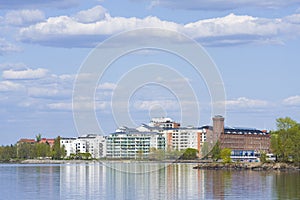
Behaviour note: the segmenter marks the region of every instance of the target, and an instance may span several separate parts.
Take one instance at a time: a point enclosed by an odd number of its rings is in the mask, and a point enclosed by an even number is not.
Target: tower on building
[[[216,141],[220,136],[220,135],[224,133],[224,117],[220,115],[217,115],[213,117],[213,133],[214,141]]]

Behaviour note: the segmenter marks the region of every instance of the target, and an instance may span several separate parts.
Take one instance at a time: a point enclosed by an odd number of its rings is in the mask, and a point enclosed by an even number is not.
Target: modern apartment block
[[[84,135],[77,138],[61,138],[60,142],[61,146],[64,146],[66,151],[66,155],[67,157],[71,155],[71,154],[82,153],[87,153],[87,152],[91,154],[92,158],[101,158],[106,157],[106,141],[104,136],[102,136],[94,134],[86,134],[88,135]]]
[[[141,132],[135,129],[131,129],[126,127],[122,127],[115,132],[107,136],[107,151],[106,158],[130,158],[134,159],[143,158],[148,158],[151,150],[151,148],[158,149],[165,149],[165,139],[161,133],[155,132]]]
[[[206,139],[206,130],[201,127],[181,127],[180,123],[174,122],[172,119],[168,118],[153,118],[150,122],[148,126],[144,124],[140,127],[138,129],[142,131],[143,129],[149,131],[156,131],[162,133],[166,141],[166,144],[165,149],[168,150],[184,150],[188,148],[192,148],[196,149],[200,152],[201,151],[201,147],[203,143]]]
[[[133,159],[148,158],[152,150],[184,150],[188,148],[198,149],[198,156],[201,157],[208,153],[218,140],[221,148],[228,148],[232,149],[232,156],[238,157],[253,156],[257,153],[264,152],[268,153],[270,150],[270,136],[268,132],[249,128],[239,128],[225,127],[224,122],[224,117],[216,115],[213,119],[213,126],[191,127],[182,127],[179,123],[175,122],[170,118],[153,118],[149,124],[143,124],[136,128],[120,127],[113,133],[107,136],[103,136],[92,134],[81,136],[77,138],[61,138],[61,145],[64,145],[68,157],[72,154],[89,152],[93,158],[104,158],[104,157],[116,159],[125,158]]]

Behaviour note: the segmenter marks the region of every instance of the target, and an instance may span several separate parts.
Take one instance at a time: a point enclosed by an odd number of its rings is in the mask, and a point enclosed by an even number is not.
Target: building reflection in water
[[[204,190],[205,185],[203,181],[204,173],[202,170],[196,170],[192,169],[192,165],[164,164],[165,163],[132,163],[110,162],[112,163],[98,164],[73,164],[61,166],[60,173],[60,191],[61,199],[95,198],[108,199],[182,199],[197,199],[200,197],[205,197]]]
[[[287,194],[281,189],[286,187],[280,184],[281,181],[288,182],[291,189],[288,198],[297,196],[299,193],[295,187],[300,186],[299,179],[294,179],[287,176],[276,176],[275,173],[238,170],[229,171],[223,170],[197,170],[193,169],[194,164],[175,164],[132,162],[127,163],[117,162],[105,162],[107,163],[80,164],[60,165],[60,195],[61,199],[125,199],[232,199],[241,198],[256,199],[262,197],[269,199],[281,197]]]

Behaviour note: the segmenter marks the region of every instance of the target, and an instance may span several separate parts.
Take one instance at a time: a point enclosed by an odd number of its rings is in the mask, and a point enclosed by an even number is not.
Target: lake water
[[[148,163],[129,163],[107,162],[106,163],[72,164],[40,164],[42,165],[30,164],[25,165],[19,164],[0,164],[0,199],[112,199],[144,199],[209,199],[300,199],[300,172],[268,172],[246,171],[204,170],[198,170],[191,168],[196,164],[170,164]]]

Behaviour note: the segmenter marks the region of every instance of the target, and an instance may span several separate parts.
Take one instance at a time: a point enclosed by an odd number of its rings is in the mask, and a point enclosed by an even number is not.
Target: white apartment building
[[[106,141],[104,136],[102,136],[94,134],[86,134],[88,135],[84,135],[77,138],[61,138],[60,144],[65,147],[66,155],[68,157],[72,154],[83,153],[87,153],[87,152],[91,154],[92,158],[97,158],[95,159],[106,157]]]
[[[68,157],[72,154],[76,154],[76,146],[75,144],[76,138],[61,138],[60,141],[60,145],[61,147],[64,146],[66,154],[66,157]]]
[[[196,149],[200,152],[201,152],[201,148],[203,144],[206,140],[206,129],[203,127],[197,128],[199,127],[181,127],[179,123],[174,122],[171,118],[153,118],[148,125],[144,124],[137,128],[137,130],[142,131],[152,131],[162,133],[165,139],[166,143],[165,150],[170,149],[183,150],[188,148],[192,148]]]
[[[165,149],[165,138],[160,133],[154,132],[141,132],[135,129],[130,129],[123,127],[119,129],[114,133],[110,134],[107,138],[107,158],[131,158],[135,159],[142,158],[148,158],[151,148],[160,149]]]

